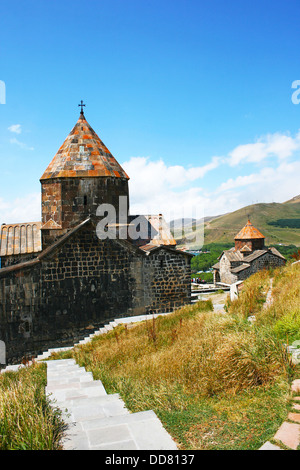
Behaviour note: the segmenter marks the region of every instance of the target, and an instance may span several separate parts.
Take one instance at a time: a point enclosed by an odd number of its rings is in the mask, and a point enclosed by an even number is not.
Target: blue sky
[[[174,216],[189,215],[192,206],[201,207],[206,215],[217,215],[257,202],[280,202],[299,194],[300,154],[300,105],[292,103],[292,83],[300,78],[299,29],[300,1],[238,0],[88,0],[84,2],[76,0],[3,0],[1,4],[0,35],[0,80],[6,84],[6,104],[0,104],[0,154],[1,174],[0,197],[0,222],[19,222],[40,219],[40,177],[77,120],[79,113],[78,104],[82,98],[86,104],[85,117],[119,162],[129,172],[132,212],[141,213],[174,211]]]

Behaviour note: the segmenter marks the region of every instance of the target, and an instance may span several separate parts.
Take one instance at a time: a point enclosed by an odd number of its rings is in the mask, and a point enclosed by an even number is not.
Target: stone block
[[[295,450],[297,450],[297,448],[300,444],[300,425],[292,423],[284,422],[279,429],[276,434],[275,433],[274,439],[279,441],[289,448]]]
[[[300,393],[300,379],[297,379],[293,381],[292,386],[291,388],[292,392]]]
[[[122,441],[129,441],[132,439],[132,435],[131,435],[127,425],[125,424],[121,424],[123,425],[108,426],[98,429],[87,431],[88,438],[90,442],[91,446],[94,446],[106,444],[110,444]]]
[[[267,442],[258,450],[283,450],[278,446],[277,446],[269,442]]]
[[[293,421],[299,423],[300,423],[300,413],[289,413],[288,415],[288,419],[291,421]]]

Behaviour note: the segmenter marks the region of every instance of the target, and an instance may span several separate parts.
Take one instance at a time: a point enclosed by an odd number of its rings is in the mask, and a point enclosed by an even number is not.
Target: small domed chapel
[[[19,362],[24,355],[35,355],[49,348],[70,345],[117,317],[169,312],[191,301],[191,255],[176,248],[176,243],[162,215],[143,215],[138,218],[143,226],[142,235],[133,237],[132,233],[139,233],[138,226],[130,233],[130,228],[138,216],[130,215],[128,182],[129,177],[88,123],[82,109],[78,121],[41,177],[42,205],[42,221],[17,224],[2,224],[0,239],[0,339],[6,343],[8,363]],[[105,228],[117,236],[106,238],[99,236],[99,223],[105,221]],[[106,220],[107,212],[98,209],[109,205],[113,207],[117,216],[116,220]]]
[[[229,250],[223,252],[219,258],[219,261],[213,266],[214,276],[214,283],[231,284],[244,280],[253,274],[261,270],[279,267],[285,264],[286,260],[275,247],[265,247],[265,237],[258,229],[254,227],[249,218],[247,223],[235,237],[235,246]]]

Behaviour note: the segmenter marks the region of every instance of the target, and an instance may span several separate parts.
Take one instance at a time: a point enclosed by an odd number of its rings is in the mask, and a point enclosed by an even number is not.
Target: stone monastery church
[[[218,263],[213,266],[214,274],[214,283],[232,284],[244,280],[259,270],[273,268],[284,265],[287,260],[274,247],[266,248],[264,235],[252,225],[249,219],[247,223],[244,227],[235,237],[235,247],[223,252],[219,258]]]
[[[129,236],[127,231],[136,217],[129,214],[128,176],[88,123],[82,109],[79,119],[51,162],[41,178],[42,202],[42,221],[7,225],[2,223],[0,238],[0,340],[6,343],[8,363],[20,362],[25,355],[34,355],[52,347],[72,345],[78,340],[117,317],[172,311],[191,301],[191,255],[176,248],[176,244],[162,215],[147,215],[138,217],[148,229],[139,237]],[[106,228],[113,227],[117,236],[113,238],[99,237],[97,228],[100,221],[105,220],[106,212],[99,218],[97,209],[105,204],[113,206],[118,216],[122,207],[122,220],[108,221]]]

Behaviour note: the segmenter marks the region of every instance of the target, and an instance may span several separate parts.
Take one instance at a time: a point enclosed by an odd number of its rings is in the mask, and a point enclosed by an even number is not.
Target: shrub
[[[290,344],[294,341],[300,340],[300,310],[296,310],[298,311],[290,312],[285,315],[279,320],[275,323],[274,328],[275,333],[280,339],[284,340]]]

